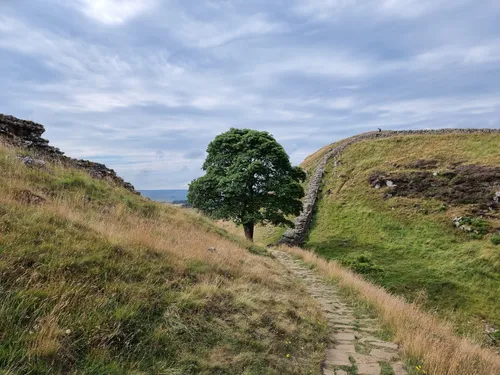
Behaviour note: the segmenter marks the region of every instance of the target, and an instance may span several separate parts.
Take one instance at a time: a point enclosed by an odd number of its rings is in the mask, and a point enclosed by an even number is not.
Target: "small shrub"
[[[497,331],[493,332],[489,334],[490,338],[495,342],[493,343],[500,343],[500,331]]]
[[[495,245],[500,245],[500,234],[496,234],[494,235],[490,238],[490,241]]]
[[[489,231],[489,225],[487,221],[481,218],[463,217],[460,221],[460,225],[466,226],[470,228],[470,237],[473,239],[482,239]]]
[[[448,210],[448,206],[446,204],[442,204],[438,209],[439,212],[444,212]]]

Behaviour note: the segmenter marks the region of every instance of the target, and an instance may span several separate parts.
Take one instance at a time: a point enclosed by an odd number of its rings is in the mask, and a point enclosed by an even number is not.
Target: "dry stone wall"
[[[300,215],[296,217],[294,224],[294,228],[287,230],[278,243],[293,246],[297,246],[303,243],[312,219],[315,205],[321,186],[324,173],[327,162],[333,158],[338,158],[346,148],[355,143],[366,140],[387,138],[397,136],[427,134],[448,134],[452,133],[471,134],[483,133],[487,134],[496,133],[500,133],[500,129],[441,129],[437,130],[413,130],[391,131],[371,132],[365,133],[348,138],[338,146],[331,148],[325,156],[319,161],[313,174],[310,179],[303,205],[303,209]]]
[[[60,161],[61,163],[87,171],[92,177],[100,179],[106,179],[112,181],[118,185],[138,194],[131,183],[126,182],[111,169],[102,164],[84,160],[75,159],[65,156],[63,152],[59,149],[49,145],[49,141],[41,137],[45,130],[43,125],[30,121],[22,120],[12,116],[0,114],[0,138],[12,145],[34,151],[40,158]]]

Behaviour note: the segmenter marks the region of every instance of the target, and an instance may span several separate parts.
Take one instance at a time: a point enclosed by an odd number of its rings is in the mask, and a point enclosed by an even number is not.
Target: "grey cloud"
[[[180,188],[200,174],[207,144],[217,135],[231,127],[247,127],[271,132],[290,154],[293,163],[299,163],[310,153],[330,142],[365,130],[407,128],[500,126],[500,31],[498,27],[499,8],[492,0],[479,5],[471,0],[444,3],[412,0],[372,0],[360,5],[352,0],[242,1],[147,0],[143,2],[108,0],[99,2],[48,0],[44,4],[21,2],[1,2],[0,7],[0,76],[2,112],[32,119],[47,125],[47,138],[70,155],[103,161],[140,188]]]
[[[204,152],[204,151],[199,150],[195,150],[184,154],[184,158],[189,159],[199,159],[203,157],[205,153]]]

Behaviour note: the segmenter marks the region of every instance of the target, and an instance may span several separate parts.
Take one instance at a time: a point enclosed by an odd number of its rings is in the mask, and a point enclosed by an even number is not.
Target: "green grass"
[[[492,236],[491,236],[490,240],[492,244],[496,245],[500,245],[500,235],[496,234]]]
[[[394,372],[390,364],[386,362],[380,362],[381,370],[380,375],[394,375]]]
[[[457,329],[462,332],[476,331],[483,319],[500,326],[500,253],[495,245],[495,236],[485,236],[488,226],[496,227],[500,224],[496,219],[471,219],[470,223],[479,229],[480,235],[471,236],[455,228],[452,223],[453,216],[466,216],[468,207],[455,207],[436,200],[398,197],[387,199],[383,198],[384,189],[374,190],[368,182],[368,177],[375,171],[404,171],[400,166],[422,159],[438,159],[443,169],[448,164],[456,162],[497,166],[500,162],[500,135],[427,135],[423,136],[410,136],[362,142],[349,147],[341,157],[341,165],[335,171],[331,160],[328,165],[323,187],[310,233],[305,246],[330,259],[336,259],[391,291],[423,304],[427,308],[458,321]],[[329,189],[333,190],[331,195],[324,193]]]
[[[152,202],[105,181],[95,180],[83,172],[48,163],[46,170],[24,167],[15,157],[18,151],[0,146],[0,305],[0,374],[294,374],[311,373],[318,374],[327,336],[318,306],[269,257],[266,250],[228,233],[204,218],[170,206]],[[39,205],[23,200],[26,194],[35,194],[45,199]],[[206,249],[216,245],[218,253],[208,256]]]

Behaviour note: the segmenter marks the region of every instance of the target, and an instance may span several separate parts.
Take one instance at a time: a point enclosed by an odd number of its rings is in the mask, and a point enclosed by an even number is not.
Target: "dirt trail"
[[[306,267],[287,253],[274,250],[273,255],[291,272],[301,280],[306,289],[321,305],[328,322],[331,333],[331,343],[327,350],[323,368],[323,375],[407,375],[404,364],[401,362],[397,344],[380,340],[372,335],[378,330],[376,321],[365,317],[355,317],[352,309],[347,304],[343,303],[336,287],[328,283],[322,278]]]

